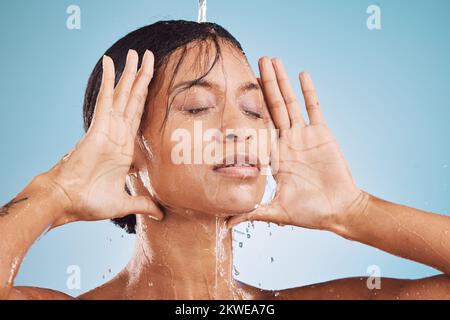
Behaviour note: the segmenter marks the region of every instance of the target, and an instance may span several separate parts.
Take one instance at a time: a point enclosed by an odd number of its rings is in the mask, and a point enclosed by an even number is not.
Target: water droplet
[[[269,236],[272,236],[272,232],[269,232]]]
[[[248,232],[247,234],[247,237],[248,239],[252,237],[251,236]]]
[[[243,247],[243,243],[241,242],[239,242],[239,247],[242,248]]]
[[[110,269],[109,267],[108,272],[111,273],[111,268]]]
[[[240,274],[240,273],[234,265],[233,267],[234,271],[234,275],[237,276]]]
[[[271,225],[270,222],[267,222],[267,223],[269,229]]]
[[[277,297],[281,294],[279,292],[275,292],[274,296]]]
[[[274,258],[272,257],[270,257],[270,262],[273,263],[274,262]]]

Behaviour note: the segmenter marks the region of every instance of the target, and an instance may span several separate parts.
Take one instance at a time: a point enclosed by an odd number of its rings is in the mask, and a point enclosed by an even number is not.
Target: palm
[[[94,215],[98,218],[107,218],[112,215],[119,214],[123,210],[128,196],[124,189],[125,179],[130,167],[132,160],[133,145],[129,142],[134,140],[130,131],[121,129],[122,125],[117,123],[115,135],[113,137],[102,132],[93,132],[82,141],[74,157],[68,161],[67,165],[74,168],[68,172],[76,177],[86,177],[78,181],[83,181],[83,185],[77,189],[80,191],[72,195],[77,199],[71,199],[80,206],[75,211],[83,211],[87,215]],[[97,154],[97,161],[92,161],[91,155]],[[83,162],[83,166],[76,165]]]
[[[277,183],[277,188],[275,196],[271,203],[245,215],[237,216],[230,220],[231,225],[247,220],[261,220],[274,222],[278,224],[288,224],[311,228],[321,228],[323,223],[329,217],[340,214],[349,209],[361,193],[355,185],[346,162],[331,132],[325,123],[312,82],[307,74],[301,74],[300,79],[310,122],[306,125],[285,71],[280,61],[275,60],[271,63],[264,57],[260,62],[261,78],[260,82],[270,113],[269,122],[279,130],[279,137],[272,161],[275,172],[274,176]]]
[[[116,88],[114,88],[114,66],[111,58],[105,57],[102,84],[98,97],[93,120],[88,132],[69,155],[54,167],[54,180],[64,191],[70,203],[69,215],[72,220],[99,220],[118,217],[133,213],[144,213],[151,214],[160,219],[162,214],[152,200],[144,196],[132,197],[125,192],[125,181],[133,161],[135,138],[140,122],[148,86],[153,74],[153,56],[148,52],[144,57],[141,68],[137,73],[138,57],[136,52],[130,51],[124,71]]]
[[[284,204],[278,212],[279,218],[283,218],[283,224],[294,224],[296,220],[293,216],[300,211],[302,218],[302,226],[313,227],[324,217],[345,210],[357,196],[358,193],[345,160],[336,142],[329,129],[324,125],[319,124],[305,127],[300,127],[289,130],[284,138],[280,138],[279,163],[279,169],[275,177],[277,184],[277,192],[276,203]]]

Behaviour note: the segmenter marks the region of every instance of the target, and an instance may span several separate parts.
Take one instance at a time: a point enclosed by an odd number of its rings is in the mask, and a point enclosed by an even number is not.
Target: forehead
[[[222,87],[230,89],[236,88],[245,82],[251,81],[256,79],[255,75],[243,53],[232,45],[226,42],[219,40],[219,52],[216,44],[212,41],[199,41],[188,44],[185,48],[176,50],[171,56],[168,62],[165,74],[174,74],[173,78],[164,76],[165,85],[169,89],[180,83],[204,77],[203,79],[213,81]]]

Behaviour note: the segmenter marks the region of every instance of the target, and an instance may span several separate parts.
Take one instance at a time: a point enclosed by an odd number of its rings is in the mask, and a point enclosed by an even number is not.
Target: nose
[[[236,130],[236,132],[230,133],[225,136],[227,137],[225,137],[227,141],[232,141],[236,143],[241,141],[245,141],[250,140],[253,136],[249,131],[251,130]]]
[[[251,122],[239,108],[237,105],[227,104],[224,109],[221,119],[221,131],[226,143],[227,142],[244,143],[256,138],[255,135],[256,128],[254,123]]]

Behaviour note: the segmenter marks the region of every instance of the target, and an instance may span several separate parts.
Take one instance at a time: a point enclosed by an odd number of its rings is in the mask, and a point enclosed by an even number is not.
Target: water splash
[[[215,282],[214,291],[215,297],[218,297],[218,290],[219,278],[223,279],[225,275],[224,264],[226,258],[226,254],[224,244],[224,240],[227,234],[228,230],[226,226],[226,222],[222,219],[223,221],[218,217],[216,217],[216,230],[215,243],[216,241],[215,250],[216,251],[215,258]]]
[[[207,20],[206,14],[207,12],[207,0],[199,0],[198,3],[198,21],[199,23],[206,22]]]
[[[14,275],[16,274],[18,266],[19,266],[19,257],[16,256],[13,260],[11,264],[10,270],[10,274],[8,280],[8,284],[11,285],[12,285],[14,279]]]

